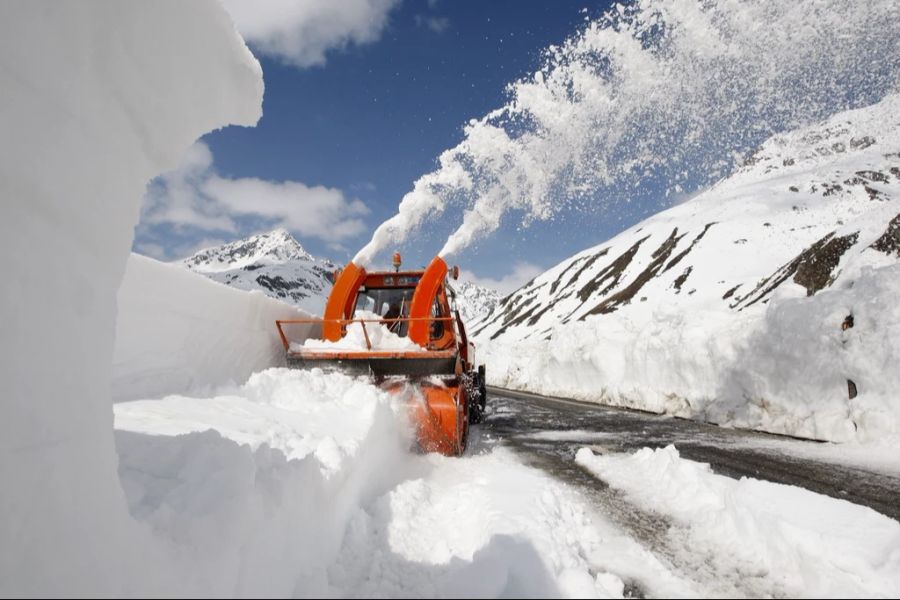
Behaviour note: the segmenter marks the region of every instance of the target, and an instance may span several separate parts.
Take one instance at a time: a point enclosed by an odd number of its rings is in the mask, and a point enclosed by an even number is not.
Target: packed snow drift
[[[183,564],[173,575],[185,593],[211,595],[431,597],[621,597],[625,578],[640,577],[643,586],[659,595],[693,593],[654,557],[589,508],[583,499],[545,474],[522,465],[510,452],[500,449],[462,460],[408,452],[414,438],[406,420],[403,396],[393,396],[355,378],[316,370],[271,369],[254,375],[243,386],[224,388],[207,397],[176,396],[116,404],[115,412],[121,476],[131,514],[168,542]]]
[[[900,524],[870,509],[794,487],[746,478],[736,480],[712,473],[708,465],[682,459],[674,446],[654,450],[646,448],[631,455],[595,455],[589,448],[582,448],[575,457],[578,463],[646,509],[670,517],[673,523],[668,535],[687,548],[716,555],[722,592],[727,592],[729,585],[737,583],[756,597],[891,597],[900,586]]]

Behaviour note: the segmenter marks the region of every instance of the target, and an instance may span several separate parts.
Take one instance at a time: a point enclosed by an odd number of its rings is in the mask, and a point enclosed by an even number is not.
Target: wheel
[[[486,405],[486,396],[485,369],[483,365],[478,368],[478,371],[471,375],[469,381],[471,382],[469,388],[471,389],[469,413],[469,422],[475,424],[483,422]]]
[[[456,456],[462,456],[466,450],[469,432],[469,425],[471,421],[472,409],[472,405],[470,400],[471,396],[468,392],[467,388],[464,386],[459,388],[459,393],[465,402],[464,406],[465,408],[462,416],[460,426],[462,430],[458,442]]]
[[[480,365],[478,368],[479,395],[480,407],[483,415],[486,411],[487,392],[486,389],[486,369],[485,365]]]

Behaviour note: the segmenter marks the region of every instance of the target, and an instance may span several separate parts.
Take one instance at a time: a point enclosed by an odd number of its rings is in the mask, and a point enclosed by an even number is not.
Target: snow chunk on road
[[[673,445],[662,449],[645,448],[631,455],[595,455],[586,447],[578,451],[576,461],[614,488],[623,490],[630,499],[645,508],[670,517],[676,522],[671,535],[684,536],[684,546],[705,548],[724,562],[731,562],[744,579],[759,578],[765,592],[788,596],[817,597],[850,596],[896,596],[900,589],[900,524],[870,509],[800,488],[745,478],[738,480],[714,474],[707,464],[682,459]]]
[[[701,592],[674,575],[641,545],[589,508],[585,498],[547,474],[522,464],[512,451],[499,447],[488,452],[458,460],[435,455],[417,459],[418,476],[408,478],[359,512],[349,526],[343,554],[331,571],[339,580],[343,594],[358,597],[623,597],[626,581],[654,597],[693,597]]]

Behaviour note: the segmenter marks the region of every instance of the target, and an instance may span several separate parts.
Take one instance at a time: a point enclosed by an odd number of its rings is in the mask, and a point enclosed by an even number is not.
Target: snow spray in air
[[[506,105],[465,126],[463,142],[440,155],[438,169],[420,178],[401,201],[397,214],[378,227],[369,243],[353,259],[359,265],[367,266],[384,247],[404,240],[425,221],[456,205],[462,208],[462,221],[438,254],[447,257],[497,229],[507,213],[521,215],[522,225],[551,218],[567,207],[598,211],[652,190],[656,196],[705,186],[730,173],[748,151],[772,134],[847,109],[872,104],[897,85],[900,60],[900,7],[895,0],[818,0],[749,2],[733,0],[697,3],[678,0],[639,0],[626,6],[618,5],[597,19],[587,19],[585,27],[562,44],[546,49],[540,70],[508,85]]]

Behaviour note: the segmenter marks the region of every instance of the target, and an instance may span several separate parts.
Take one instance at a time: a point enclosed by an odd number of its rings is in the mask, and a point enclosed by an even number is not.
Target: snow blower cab
[[[369,272],[351,262],[337,274],[322,319],[283,320],[276,322],[290,366],[330,368],[367,376],[384,389],[409,396],[410,411],[417,428],[419,447],[428,452],[434,451],[449,455],[461,455],[465,449],[469,424],[482,420],[486,399],[484,369],[474,367],[474,346],[467,338],[464,324],[455,305],[455,295],[448,279],[458,277],[458,268],[449,269],[443,258],[435,257],[424,271],[400,271],[400,253],[394,253],[394,271]],[[301,343],[291,341],[285,329],[300,324],[321,326],[321,339],[308,339]]]

